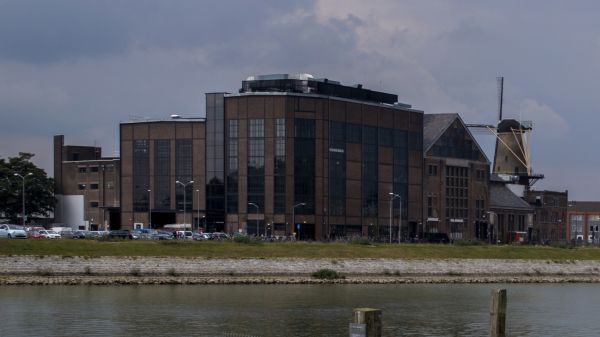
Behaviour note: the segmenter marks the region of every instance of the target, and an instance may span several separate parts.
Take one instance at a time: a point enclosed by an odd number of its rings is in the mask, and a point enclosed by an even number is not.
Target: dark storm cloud
[[[0,57],[7,60],[40,64],[72,60],[82,57],[101,57],[107,54],[122,52],[127,48],[128,40],[128,33],[123,31],[124,25],[121,18],[100,3],[73,0],[45,1],[18,0],[20,1],[0,1]]]
[[[158,0],[138,1],[90,1],[68,0],[44,1],[19,0],[15,1],[0,1],[0,58],[12,61],[40,64],[74,61],[80,58],[98,58],[126,52],[132,48],[189,48],[213,46],[242,42],[261,31],[268,19],[273,16],[293,10],[295,6],[284,1],[244,1],[240,2],[226,1],[205,2],[201,1],[162,1]]]

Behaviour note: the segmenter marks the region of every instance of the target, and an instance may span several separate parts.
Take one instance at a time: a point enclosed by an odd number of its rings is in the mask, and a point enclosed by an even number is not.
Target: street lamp
[[[253,203],[248,203],[249,206],[254,206],[256,209],[256,224],[257,236],[261,235],[260,234],[259,226],[258,221],[259,206],[257,204]]]
[[[149,189],[147,190],[148,194],[149,205],[148,210],[149,208],[148,217],[148,222],[151,230],[152,229],[153,229],[151,218],[152,216],[152,210],[151,193],[151,189]]]
[[[198,227],[200,227],[200,195],[200,189],[196,189],[197,195],[197,201],[198,205],[197,212],[198,223]]]
[[[396,198],[400,198],[400,207],[399,230],[398,239],[400,244],[401,232],[401,226],[400,228],[401,222],[401,206],[402,208],[401,201],[401,196],[392,192],[388,192],[391,197],[389,203],[390,201],[390,205],[389,207],[390,211],[389,228],[389,239],[390,245],[392,242],[392,228],[393,216],[392,212],[393,204],[393,200]]]
[[[299,203],[293,206],[293,213],[292,220],[293,224],[292,233],[293,233],[296,224],[295,223],[295,208],[299,206],[305,206],[306,204],[307,203],[302,202],[300,203]]]
[[[183,215],[184,229],[185,231],[186,213],[186,205],[187,207],[186,200],[186,189],[187,185],[193,184],[194,182],[195,181],[191,180],[186,183],[180,182],[182,181],[177,180],[176,183],[177,184],[181,185],[183,187],[184,197],[183,206],[183,210],[184,214]]]
[[[14,176],[17,176],[21,178],[22,180],[22,224],[24,228],[25,226],[26,219],[25,202],[25,178],[34,174],[30,172],[23,176],[17,173],[14,173]]]

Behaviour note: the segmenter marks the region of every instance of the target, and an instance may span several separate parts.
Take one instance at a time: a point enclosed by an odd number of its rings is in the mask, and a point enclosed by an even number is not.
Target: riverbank
[[[600,260],[535,260],[513,259],[331,259],[275,258],[221,259],[201,257],[111,257],[24,256],[0,256],[0,284],[6,285],[21,284],[39,285],[52,284],[78,285],[83,284],[99,285],[138,284],[309,284],[332,283],[360,284],[413,283],[528,283],[587,282],[600,283]],[[343,278],[328,280],[316,279],[310,275],[321,269],[331,269],[339,273]]]

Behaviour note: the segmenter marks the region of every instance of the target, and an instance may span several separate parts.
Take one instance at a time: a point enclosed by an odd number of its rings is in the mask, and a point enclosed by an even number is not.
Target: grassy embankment
[[[410,259],[444,259],[448,258],[471,259],[530,259],[553,260],[583,260],[600,259],[600,248],[584,247],[568,249],[552,247],[503,245],[499,246],[477,245],[472,246],[457,245],[407,244],[398,245],[382,244],[367,245],[344,243],[295,242],[275,243],[262,242],[251,244],[247,244],[228,241],[224,242],[207,241],[197,242],[165,241],[118,241],[74,240],[14,240],[0,239],[0,256],[17,255],[39,255],[76,256],[166,256],[220,258],[332,258],[342,259],[349,258],[387,258]]]

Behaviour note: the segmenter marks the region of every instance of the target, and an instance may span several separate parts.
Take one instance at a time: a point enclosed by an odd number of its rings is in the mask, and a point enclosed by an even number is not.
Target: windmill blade
[[[495,131],[496,130],[496,126],[485,124],[466,124],[466,125],[472,133],[479,134],[489,134],[494,135],[494,133],[490,131],[490,129]]]
[[[497,77],[498,100],[498,122],[502,121],[503,115],[502,117],[503,111],[503,87],[504,77]]]

